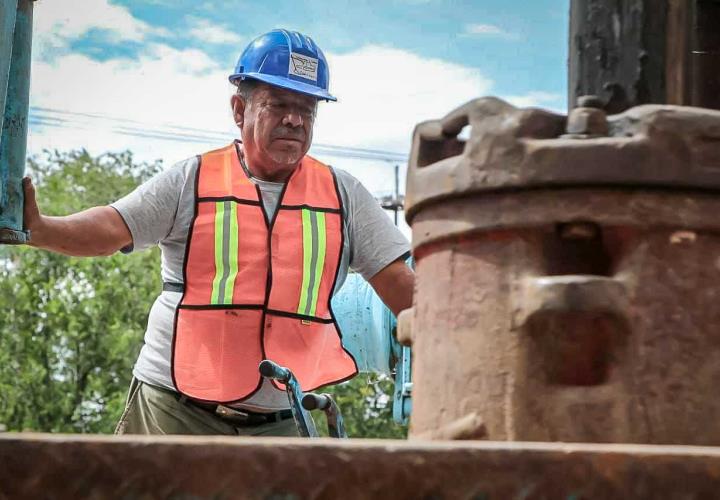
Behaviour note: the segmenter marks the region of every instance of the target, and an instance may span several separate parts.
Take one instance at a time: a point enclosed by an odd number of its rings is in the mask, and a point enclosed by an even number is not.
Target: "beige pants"
[[[299,436],[293,418],[280,421],[251,426],[238,425],[191,404],[180,401],[176,393],[155,387],[134,379],[132,380],[125,409],[114,434],[131,434],[160,435],[171,434],[194,435],[232,435],[255,436]]]

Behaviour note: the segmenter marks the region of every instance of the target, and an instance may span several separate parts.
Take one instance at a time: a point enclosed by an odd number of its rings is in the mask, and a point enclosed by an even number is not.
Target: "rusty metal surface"
[[[551,187],[606,186],[720,190],[720,112],[688,107],[649,105],[633,108],[619,115],[608,116],[609,136],[582,140],[561,137],[566,131],[567,117],[536,109],[521,109],[495,98],[482,98],[468,103],[439,120],[421,123],[415,129],[407,179],[406,216],[410,223],[423,207],[440,200],[491,191]],[[456,138],[465,125],[471,125],[470,137],[466,142]]]
[[[720,196],[705,192],[636,189],[584,188],[569,188],[556,190],[542,189],[512,192],[493,192],[474,197],[470,202],[464,197],[445,200],[417,213],[412,222],[412,238],[416,257],[426,252],[425,247],[430,243],[449,238],[455,238],[475,232],[534,227],[550,227],[557,223],[590,220],[610,226],[649,227],[661,227],[669,230],[688,227],[701,232],[720,232],[720,218],[708,215],[720,213]]]
[[[0,498],[95,499],[119,498],[130,499],[169,498],[181,499],[230,498],[267,499],[361,499],[370,498],[407,499],[582,499],[651,498],[704,499],[716,497],[720,478],[720,450],[713,448],[622,446],[571,444],[410,442],[394,441],[309,441],[297,439],[159,438],[128,438],[32,435],[1,435],[0,444]]]
[[[670,106],[642,106],[607,118],[609,137],[596,137],[604,124],[596,108],[577,108],[566,127],[565,118],[538,110],[521,110],[494,99],[481,99],[416,129],[408,177],[407,199],[416,263],[416,293],[411,316],[404,318],[402,338],[414,346],[413,416],[409,435],[454,439],[720,445],[720,426],[706,424],[720,420],[720,402],[709,396],[720,379],[720,228],[716,214],[720,209],[720,112]],[[453,135],[468,122],[474,127],[465,145]]]
[[[558,238],[554,223],[536,228],[491,231],[468,234],[427,245],[416,251],[416,292],[413,322],[414,381],[411,435],[425,435],[476,413],[484,430],[465,429],[465,434],[476,434],[492,440],[559,441],[720,445],[720,427],[709,423],[720,420],[720,404],[711,395],[720,376],[720,310],[716,307],[720,292],[720,238],[717,232],[702,232],[680,227],[668,229],[603,226],[602,243],[564,242]]]

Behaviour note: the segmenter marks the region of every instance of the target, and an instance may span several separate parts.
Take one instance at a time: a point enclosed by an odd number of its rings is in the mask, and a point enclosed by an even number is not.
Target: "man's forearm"
[[[40,216],[40,220],[31,230],[31,236],[30,245],[39,248],[71,256],[101,256],[110,255],[132,242],[131,236],[118,212],[111,207],[95,207],[72,215],[56,217],[52,216]]]
[[[403,310],[412,306],[414,286],[414,272],[407,266],[403,260],[397,260],[386,267],[370,279],[370,283],[383,301],[392,312],[397,315]]]

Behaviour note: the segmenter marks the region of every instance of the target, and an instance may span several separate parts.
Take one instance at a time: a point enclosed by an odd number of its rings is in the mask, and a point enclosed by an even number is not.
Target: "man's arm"
[[[373,288],[388,307],[396,316],[402,311],[412,306],[414,286],[414,272],[406,264],[403,260],[396,260],[384,268],[372,277],[369,282]]]
[[[24,212],[25,229],[31,230],[30,245],[39,248],[71,256],[103,256],[110,255],[132,243],[132,237],[120,214],[113,208],[108,206],[92,208],[72,215],[57,217],[41,215],[36,201],[35,190],[30,178],[26,177],[22,180],[25,197]]]

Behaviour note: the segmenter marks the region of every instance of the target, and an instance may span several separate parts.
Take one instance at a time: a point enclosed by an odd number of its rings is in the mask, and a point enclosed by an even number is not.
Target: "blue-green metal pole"
[[[0,138],[0,212],[0,243],[15,244],[26,243],[30,237],[23,229],[23,204],[22,179],[25,170],[27,146],[32,35],[32,18],[33,0],[3,0],[3,12],[17,2],[7,83],[7,89],[4,101],[4,116]],[[3,40],[7,33],[2,33]]]
[[[4,110],[5,106],[7,87],[12,51],[14,31],[17,11],[17,0],[1,0],[0,3],[0,110]],[[0,113],[0,131],[2,129],[4,113]]]

